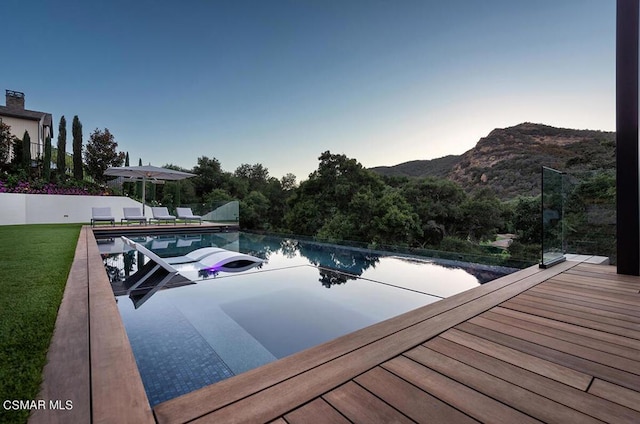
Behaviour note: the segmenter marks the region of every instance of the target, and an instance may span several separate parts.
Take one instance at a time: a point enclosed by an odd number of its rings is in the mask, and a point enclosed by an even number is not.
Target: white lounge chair
[[[266,260],[237,252],[214,247],[207,247],[195,250],[184,256],[163,258],[143,246],[124,236],[120,236],[124,243],[131,248],[141,253],[149,259],[136,273],[125,281],[127,292],[137,309],[157,291],[167,284],[184,284],[191,280],[177,268],[186,265],[192,265],[196,269],[202,271],[209,271],[215,273],[222,271],[230,273],[241,272],[251,268],[261,266]]]
[[[126,221],[128,226],[130,222],[138,222],[140,225],[148,223],[146,217],[142,215],[140,208],[134,207],[123,207],[124,218],[121,219],[121,224]]]
[[[94,226],[98,222],[110,222],[113,227],[115,224],[115,218],[112,216],[110,207],[92,207],[92,212],[91,225]]]
[[[176,210],[178,218],[184,220],[188,223],[190,221],[198,221],[201,225],[202,221],[202,217],[198,215],[194,215],[192,212],[191,208],[185,207],[186,208],[177,207]]]
[[[159,223],[163,221],[166,222],[172,222],[176,225],[176,216],[170,215],[166,207],[151,207],[152,211],[153,217],[150,221],[155,221]]]

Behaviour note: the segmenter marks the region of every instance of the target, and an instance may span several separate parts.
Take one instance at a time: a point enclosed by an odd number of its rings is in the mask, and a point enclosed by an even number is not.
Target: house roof
[[[0,106],[0,115],[30,120],[35,120],[39,121],[42,119],[45,126],[52,127],[52,115],[48,113],[36,111],[21,109],[12,108],[5,106]]]

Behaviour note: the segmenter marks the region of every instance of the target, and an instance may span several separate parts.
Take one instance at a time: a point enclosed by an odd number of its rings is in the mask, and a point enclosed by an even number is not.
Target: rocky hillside
[[[493,189],[500,198],[506,199],[521,195],[537,195],[540,191],[540,170],[542,165],[572,173],[600,169],[615,169],[615,133],[611,132],[557,128],[540,124],[524,123],[513,127],[493,130],[489,135],[479,140],[475,147],[459,156],[449,156],[432,160],[417,160],[389,167],[377,167],[371,169],[381,175],[396,176],[421,177],[432,176],[449,179],[458,183],[469,192],[485,187]]]

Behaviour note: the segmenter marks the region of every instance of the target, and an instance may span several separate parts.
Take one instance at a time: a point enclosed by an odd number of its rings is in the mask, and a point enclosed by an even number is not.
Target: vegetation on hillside
[[[468,193],[484,188],[492,189],[501,200],[508,200],[520,196],[528,196],[537,195],[540,191],[540,170],[542,165],[573,173],[582,173],[586,171],[615,169],[615,133],[611,132],[558,128],[540,124],[524,123],[516,126],[492,131],[488,136],[480,139],[476,146],[460,156],[447,156],[439,159],[411,161],[390,167],[377,167],[372,169],[378,174],[388,176],[404,176],[421,178],[433,176],[449,179],[456,182]]]

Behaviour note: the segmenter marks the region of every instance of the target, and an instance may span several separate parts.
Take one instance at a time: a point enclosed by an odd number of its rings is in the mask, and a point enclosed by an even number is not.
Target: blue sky
[[[170,163],[191,169],[199,156],[216,157],[226,171],[234,171],[241,163],[261,163],[277,178],[291,171],[301,181],[317,168],[319,155],[327,150],[358,159],[366,168],[463,153],[492,130],[528,121],[569,128],[615,130],[615,1],[602,0],[536,0],[358,1],[354,0],[168,1],[4,0],[2,8],[4,41],[0,88],[25,92],[26,108],[53,113],[56,138],[59,119],[65,114],[70,147],[71,119],[77,114],[82,122],[85,141],[95,128],[109,128],[122,151],[128,151],[133,165],[141,160],[159,166]]]

